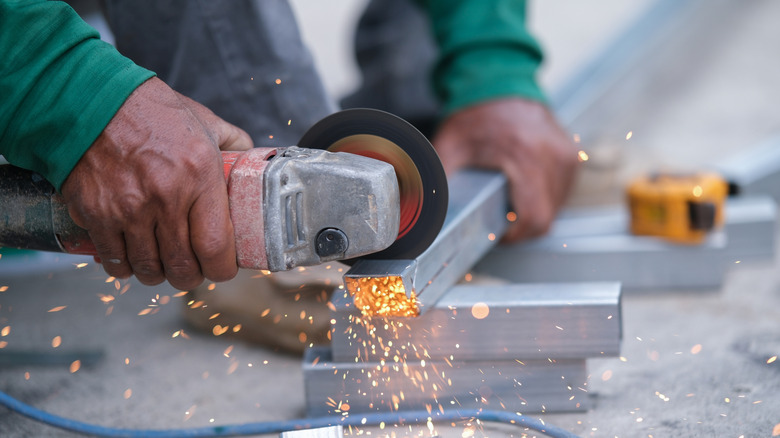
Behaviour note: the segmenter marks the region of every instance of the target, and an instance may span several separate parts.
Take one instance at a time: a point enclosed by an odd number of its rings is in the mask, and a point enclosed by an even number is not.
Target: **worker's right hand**
[[[82,157],[62,186],[62,192],[74,223],[88,231],[105,270],[111,277],[126,278],[134,274],[143,284],[154,285],[166,280],[177,289],[191,289],[207,278],[213,281],[227,281],[237,274],[236,253],[220,150],[246,150],[252,148],[252,141],[244,131],[222,120],[205,107],[175,92],[159,79],[152,77],[131,94],[104,130]]]

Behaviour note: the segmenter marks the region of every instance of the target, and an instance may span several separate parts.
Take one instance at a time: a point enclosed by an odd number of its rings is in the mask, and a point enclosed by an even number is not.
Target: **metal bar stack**
[[[379,412],[412,409],[446,410],[456,408],[486,408],[520,412],[552,412],[584,410],[588,408],[588,378],[586,358],[619,356],[621,334],[620,287],[618,283],[550,283],[515,285],[461,285],[453,287],[429,310],[416,318],[364,318],[344,292],[333,299],[332,346],[309,349],[304,359],[304,377],[308,415]]]

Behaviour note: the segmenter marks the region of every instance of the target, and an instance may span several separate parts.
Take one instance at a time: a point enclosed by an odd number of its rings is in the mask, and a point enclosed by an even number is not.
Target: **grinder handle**
[[[56,192],[53,186],[37,173],[6,164],[0,166],[0,204],[3,208],[0,212],[0,247],[7,247],[85,255],[97,255],[97,251],[86,230],[75,224],[71,218],[62,195]],[[276,148],[258,148],[245,152],[222,152],[224,176],[228,182],[234,167],[241,167],[241,159],[250,153],[254,155],[261,151],[268,160],[276,154]]]

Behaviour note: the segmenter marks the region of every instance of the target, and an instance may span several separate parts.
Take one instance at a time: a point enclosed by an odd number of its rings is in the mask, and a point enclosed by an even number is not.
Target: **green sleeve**
[[[494,98],[517,96],[538,101],[545,101],[544,94],[535,79],[536,72],[542,61],[542,52],[536,41],[528,32],[525,25],[526,5],[524,0],[419,0],[430,18],[435,38],[440,48],[440,54],[433,72],[434,89],[443,102],[445,115],[461,108]]]
[[[100,40],[97,32],[83,21],[66,3],[57,1],[24,1],[0,0],[0,81],[0,153],[12,164],[38,172],[50,181],[58,190],[80,158],[95,140],[134,89],[154,75],[121,55],[110,45]]]

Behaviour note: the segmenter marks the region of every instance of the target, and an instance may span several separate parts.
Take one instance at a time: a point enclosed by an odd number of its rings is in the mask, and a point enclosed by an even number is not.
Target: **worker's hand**
[[[504,240],[511,241],[538,236],[546,232],[569,191],[578,163],[576,148],[548,109],[540,103],[517,98],[508,98],[486,102],[461,110],[444,120],[433,142],[440,156],[446,172],[450,174],[464,167],[477,167],[501,170],[508,177],[511,205],[518,218],[510,226]]]
[[[237,274],[236,253],[220,150],[246,150],[252,147],[252,141],[244,131],[222,120],[201,105],[176,93],[160,80],[152,77],[132,93],[100,135],[82,157],[62,186],[62,192],[74,222],[88,231],[106,272],[112,276],[124,278],[134,275],[144,284],[152,285],[167,280],[177,289],[190,289],[201,283],[204,277],[214,281],[226,281]]]

